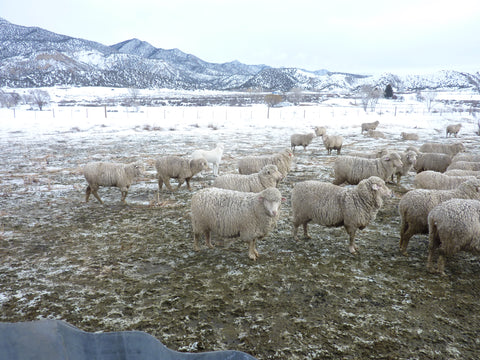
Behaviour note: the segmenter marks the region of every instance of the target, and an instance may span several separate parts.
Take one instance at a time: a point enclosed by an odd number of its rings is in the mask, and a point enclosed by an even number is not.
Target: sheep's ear
[[[372,184],[372,190],[377,191],[379,190],[379,188],[378,184]]]
[[[258,198],[259,202],[261,202],[265,199],[264,198],[263,196],[259,196]]]
[[[389,156],[385,156],[385,159],[386,161],[390,161],[390,157]]]
[[[285,202],[286,200],[286,198],[282,197],[281,200],[281,202]]]

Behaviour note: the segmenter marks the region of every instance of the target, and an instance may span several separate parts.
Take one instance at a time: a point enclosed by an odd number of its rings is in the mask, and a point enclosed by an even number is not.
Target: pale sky
[[[325,69],[333,71],[367,74],[386,72],[415,74],[441,70],[480,71],[480,1],[476,0],[301,0],[291,1],[269,0],[43,0],[0,0],[0,16],[17,25],[36,26],[61,34],[99,42],[107,46],[136,37],[157,47],[167,49],[176,48],[210,62],[222,63],[237,60],[246,64],[264,64],[275,67],[295,67],[311,70]]]

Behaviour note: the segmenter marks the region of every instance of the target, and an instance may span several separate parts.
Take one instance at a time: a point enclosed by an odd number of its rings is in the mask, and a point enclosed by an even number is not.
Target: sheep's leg
[[[200,246],[199,248],[198,240],[199,234],[198,234],[194,232],[194,250],[196,251],[200,251]]]
[[[308,221],[304,223],[303,222],[304,237],[307,239],[311,239],[310,235],[308,233]]]
[[[358,249],[358,247],[355,243],[355,238],[356,228],[354,227],[345,227],[347,232],[348,233],[350,237],[349,244],[349,249],[350,253],[354,254],[357,253]]]
[[[214,246],[211,242],[211,232],[207,230],[204,234],[205,234],[205,238],[207,247],[212,248],[214,248]]]
[[[437,270],[441,275],[446,276],[446,273],[444,272],[445,264],[446,260],[445,255],[441,250],[440,252],[437,263]]]
[[[98,189],[100,189],[96,186],[89,186],[91,194],[93,194],[96,199],[102,204],[103,204],[103,202],[99,196],[97,192]],[[88,191],[88,187],[87,189],[87,200],[89,196]]]
[[[86,191],[86,202],[90,201],[89,200],[90,195],[92,191],[91,192],[91,187],[89,186],[87,186]]]
[[[158,186],[159,192],[161,191],[163,184],[163,179],[160,177],[159,176],[158,182]]]
[[[190,179],[192,178],[187,178],[185,179],[187,186],[188,190],[191,191],[192,191],[192,189],[190,183]]]
[[[126,190],[122,191],[121,190],[122,198],[121,196],[121,200],[124,204],[126,202],[125,200],[128,193],[128,191]]]
[[[169,178],[165,178],[164,180],[163,178],[163,181],[165,185],[170,192],[174,192],[174,191],[170,183],[170,182]]]
[[[259,255],[259,254],[255,247],[256,243],[256,239],[253,239],[249,241],[249,258],[255,261],[258,259]]]
[[[400,245],[399,243],[400,250],[403,255],[408,256],[407,249],[406,251],[410,238],[414,235],[413,232],[409,227],[407,222],[402,219],[400,234]]]
[[[180,190],[179,189],[184,182],[184,179],[177,179],[178,181],[178,185],[176,189],[176,190]],[[172,189],[171,191],[173,191]]]

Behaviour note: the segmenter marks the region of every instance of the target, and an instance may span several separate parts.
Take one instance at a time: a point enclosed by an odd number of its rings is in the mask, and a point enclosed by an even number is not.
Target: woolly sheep
[[[473,179],[462,183],[456,189],[446,190],[434,190],[418,189],[412,190],[405,194],[400,201],[398,207],[401,219],[400,234],[400,250],[404,255],[408,255],[406,251],[410,238],[416,234],[428,234],[428,222],[427,220],[428,214],[434,207],[440,203],[453,198],[472,199],[480,199],[480,179]]]
[[[265,165],[271,164],[276,165],[278,169],[282,174],[283,178],[285,177],[290,169],[291,164],[293,156],[292,150],[287,148],[280,152],[272,155],[254,156],[248,156],[243,158],[239,160],[237,164],[238,168],[240,174],[247,175],[259,172]]]
[[[458,124],[452,124],[447,126],[446,131],[446,137],[450,136],[448,135],[453,135],[456,137],[462,126],[462,124],[460,123]]]
[[[475,176],[449,176],[439,172],[433,171],[425,171],[416,175],[414,181],[414,187],[422,189],[431,189],[444,190],[455,189],[459,185],[464,182],[468,180],[475,179]]]
[[[170,182],[170,178],[177,179],[178,182],[177,191],[186,180],[187,188],[191,191],[190,181],[193,176],[202,171],[208,169],[207,161],[205,158],[193,159],[189,160],[176,156],[166,156],[156,159],[155,165],[157,172],[159,192],[161,190],[164,183],[167,189],[173,192]]]
[[[479,177],[480,175],[480,171],[464,170],[456,169],[452,169],[454,170],[448,170],[443,174],[450,176],[472,176]]]
[[[343,137],[338,135],[326,135],[326,134],[322,136],[322,138],[323,142],[328,154],[330,155],[332,151],[333,150],[337,150],[337,155],[341,154],[341,150],[343,143]]]
[[[277,166],[271,164],[263,167],[260,172],[248,175],[236,174],[228,174],[217,177],[214,181],[212,185],[214,187],[247,192],[259,192],[269,187],[276,187],[282,178],[282,174],[278,170]]]
[[[370,130],[372,129],[368,130],[366,136],[371,137],[376,139],[383,138],[383,139],[386,138],[385,134],[383,132],[375,130]]]
[[[393,174],[392,175],[392,183],[393,181],[393,177],[396,176],[396,182],[398,185],[402,176],[406,176],[416,163],[417,156],[416,152],[410,150],[400,154],[401,160],[403,165],[399,168],[396,168]]]
[[[344,226],[349,236],[349,251],[354,254],[358,249],[355,243],[355,234],[357,229],[363,230],[369,223],[375,219],[377,212],[383,203],[383,197],[391,194],[384,181],[375,176],[361,181],[357,186],[347,188],[313,180],[297,183],[292,190],[291,199],[293,215],[293,237],[298,241],[297,232],[299,226],[303,224],[304,236],[309,239],[307,226],[310,221],[314,223],[330,227]]]
[[[103,203],[97,192],[100,186],[114,186],[120,188],[121,194],[121,201],[125,203],[125,199],[128,193],[129,188],[134,181],[143,171],[143,166],[140,162],[136,162],[128,164],[103,162],[90,162],[84,166],[83,173],[88,183],[86,191],[86,202],[88,202],[91,193],[102,205]]]
[[[216,148],[211,150],[196,150],[191,154],[192,159],[198,159],[204,157],[207,161],[207,162],[212,164],[213,172],[214,176],[218,176],[219,168],[223,154],[224,149],[224,145],[222,143],[218,143],[220,144],[217,144]]]
[[[457,153],[452,159],[452,163],[459,161],[478,162],[480,162],[480,154],[464,153]]]
[[[316,136],[318,137],[322,136],[326,134],[326,128],[321,126],[316,126],[314,129]]]
[[[451,163],[451,158],[449,155],[442,153],[421,153],[417,158],[414,168],[418,173],[428,170],[440,172],[445,172]]]
[[[369,123],[362,123],[361,126],[361,133],[363,134],[364,131],[373,130],[375,130],[379,124],[379,123],[378,119],[377,121]]]
[[[476,171],[480,171],[480,162],[461,161],[457,161],[453,163],[452,163],[448,166],[447,170],[461,170]]]
[[[251,193],[215,188],[208,188],[200,190],[192,196],[191,205],[191,214],[194,239],[194,250],[200,250],[198,240],[201,234],[205,234],[206,245],[212,249],[211,236],[212,232],[221,237],[238,237],[249,244],[249,258],[253,260],[257,259],[259,255],[256,249],[256,241],[266,236],[276,225],[279,215],[280,206],[283,199],[279,190],[272,187],[257,193]]]
[[[311,144],[312,141],[316,134],[312,133],[307,133],[309,134],[292,134],[291,137],[291,147],[294,152],[296,146],[303,146],[304,150],[306,150],[306,147]]]
[[[418,134],[414,133],[411,133],[401,132],[401,134],[400,134],[403,140],[415,140],[413,141],[419,140],[419,138]]]
[[[436,254],[438,253],[437,267],[436,271],[445,276],[444,270],[446,258],[453,255],[459,251],[480,252],[480,200],[451,199],[436,206],[428,215],[429,237],[429,245],[427,263],[427,269],[432,272],[436,272],[433,264]]]
[[[461,143],[446,144],[440,143],[424,143],[419,149],[420,152],[427,153],[443,153],[448,155],[452,157],[456,155],[457,153],[461,152],[465,152],[465,146]]]
[[[366,159],[358,157],[344,156],[337,158],[334,164],[334,177],[333,184],[339,185],[345,182],[352,184],[358,184],[361,180],[366,179],[372,176],[376,176],[385,181],[390,180],[396,168],[401,168],[403,164],[399,155],[395,151],[376,159]]]
[[[387,149],[381,149],[377,151],[372,153],[354,152],[350,153],[350,156],[363,157],[361,158],[374,159],[379,158],[389,153],[390,151]]]

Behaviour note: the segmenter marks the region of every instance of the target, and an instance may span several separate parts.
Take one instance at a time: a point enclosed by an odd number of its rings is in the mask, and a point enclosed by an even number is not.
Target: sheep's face
[[[279,216],[279,211],[281,204],[285,199],[281,197],[280,192],[275,188],[268,188],[260,193],[258,197],[259,202],[262,203],[266,213],[268,216],[273,218]]]

